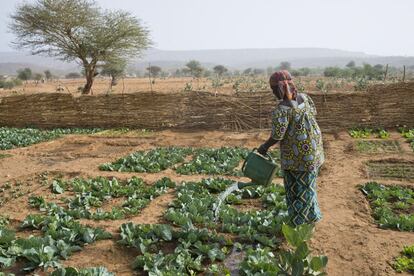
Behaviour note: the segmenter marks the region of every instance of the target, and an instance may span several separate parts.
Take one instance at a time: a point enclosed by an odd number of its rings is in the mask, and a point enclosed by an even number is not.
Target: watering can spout
[[[256,185],[252,182],[238,182],[238,188],[239,190],[249,186],[251,186]]]

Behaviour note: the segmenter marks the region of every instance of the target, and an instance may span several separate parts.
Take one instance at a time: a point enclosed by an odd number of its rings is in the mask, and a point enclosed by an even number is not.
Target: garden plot
[[[401,152],[401,148],[399,143],[398,141],[390,140],[359,140],[355,142],[355,147],[358,152],[365,153],[372,153],[376,154],[383,153],[397,153]]]
[[[115,178],[98,177],[90,179],[76,178],[68,181],[60,179],[53,179],[51,186],[51,191],[56,194],[63,194],[68,191],[72,196],[61,196],[61,204],[57,204],[53,202],[46,202],[44,198],[39,196],[29,198],[29,205],[37,209],[42,212],[52,213],[58,210],[67,214],[76,219],[110,220],[123,219],[137,214],[151,202],[155,198],[166,192],[170,188],[175,187],[175,183],[168,178],[163,178],[157,181],[152,185],[148,185],[140,178],[134,177],[125,181],[119,181]],[[33,215],[32,219],[36,220],[41,219],[42,215]],[[104,205],[110,205],[109,207]]]
[[[105,217],[115,216],[112,207],[118,210],[123,209],[127,196],[114,197],[102,200],[102,206],[78,207],[86,217],[72,220],[92,230],[85,231],[92,233],[99,228],[112,234],[112,238],[92,242],[65,259],[57,256],[57,261],[72,275],[82,275],[68,267],[84,268],[106,266],[108,273],[101,267],[102,275],[110,275],[110,271],[118,275],[148,275],[139,266],[132,268],[134,264],[148,263],[147,270],[154,269],[160,261],[173,271],[183,267],[170,259],[177,256],[181,263],[193,264],[188,266],[198,274],[207,275],[208,269],[215,275],[226,275],[226,268],[240,274],[256,271],[257,275],[264,275],[264,270],[273,273],[280,263],[280,255],[288,250],[297,248],[292,246],[277,222],[285,213],[283,191],[263,192],[263,188],[245,190],[231,195],[221,210],[217,221],[213,222],[213,207],[218,194],[232,181],[224,179],[207,179],[199,181],[207,175],[193,174],[183,175],[176,173],[176,168],[192,161],[200,144],[206,148],[235,147],[251,149],[261,144],[268,136],[268,132],[259,133],[253,132],[236,133],[216,131],[190,132],[174,132],[169,130],[157,132],[152,138],[136,136],[124,137],[123,131],[109,137],[94,135],[67,137],[51,143],[42,143],[32,147],[8,151],[14,156],[0,161],[0,186],[10,183],[0,197],[7,199],[0,212],[11,219],[0,218],[0,225],[16,232],[17,238],[29,239],[30,234],[40,238],[47,235],[46,230],[62,223],[55,222],[46,224],[39,229],[31,227],[21,230],[20,226],[29,215],[48,216],[48,212],[29,206],[29,197],[44,199],[44,205],[56,204],[59,208],[50,210],[71,211],[68,205],[79,193],[73,190],[71,182],[76,177],[85,180],[103,175],[111,179],[116,176],[120,185],[127,185],[127,179],[137,175],[151,185],[168,175],[178,186],[155,198],[135,215],[124,213],[125,219],[92,220],[95,213],[107,213]],[[355,196],[355,185],[368,181],[358,172],[373,157],[343,150],[349,145],[357,141],[346,135],[339,140],[337,135],[324,134],[327,158],[323,173],[318,179],[318,193],[324,218],[317,226],[311,246],[320,254],[327,254],[331,260],[326,270],[329,275],[366,275],[377,274],[396,275],[392,264],[404,245],[412,244],[412,232],[408,232],[380,229],[376,224],[368,223],[371,214],[366,212],[366,201]],[[152,173],[120,173],[113,171],[102,172],[98,168],[99,164],[110,161],[137,150],[147,153],[156,147],[189,147],[193,152],[184,157],[184,161],[176,163],[166,170]],[[146,228],[147,224],[164,225],[172,229],[172,240],[166,241],[160,236],[137,234],[132,245],[118,243],[121,239],[122,225],[130,225],[129,229]],[[215,240],[180,240],[190,228],[219,236],[218,249],[225,254],[225,261],[219,261],[222,256],[213,246],[211,254],[202,250],[206,244],[213,245]],[[65,150],[64,155],[77,157],[90,152],[90,158],[77,158],[76,163],[68,161],[50,164],[39,164],[39,159],[62,146]],[[60,171],[61,175],[49,174],[48,183],[32,185],[27,176],[47,170]],[[12,270],[17,275],[22,275],[21,269],[27,265],[27,257],[18,256]],[[270,202],[273,198],[282,205],[278,214],[269,212],[278,208],[265,205],[266,196]],[[66,184],[59,185],[65,191],[60,194],[52,191],[53,179],[62,180]],[[407,151],[401,137],[400,142],[404,148],[401,159],[412,160],[414,155]],[[140,244],[149,242],[145,253],[141,253]],[[191,180],[194,186],[203,186],[203,190],[190,190]],[[324,264],[324,258],[314,260],[313,265]],[[32,272],[43,276],[47,274],[40,268]],[[77,142],[88,142],[92,145],[76,147]],[[203,271],[199,271],[197,258],[201,259]],[[267,225],[274,226],[275,230],[270,234]],[[192,196],[195,200],[188,200],[180,195]],[[230,173],[226,178],[240,179]],[[241,161],[233,171],[240,170]],[[63,156],[56,150],[56,156]],[[203,212],[204,208],[208,208],[208,212]],[[94,200],[86,202],[95,204]],[[270,186],[265,189],[276,189]],[[159,241],[153,242],[153,237]]]
[[[167,148],[158,148],[151,150],[147,152],[143,151],[139,151],[131,154],[112,163],[102,164],[99,168],[104,171],[133,172],[148,173],[154,173],[162,171],[167,169],[178,163],[184,162],[186,156],[192,153],[192,149],[188,148],[169,147]]]
[[[161,179],[152,185],[146,185],[140,178],[134,178],[124,181],[119,181],[114,178],[102,178],[86,179],[78,178],[67,180],[60,178],[55,178],[51,181],[47,181],[48,177],[43,174],[41,181],[40,188],[47,189],[49,193],[42,192],[41,195],[33,195],[28,197],[27,203],[32,209],[33,213],[29,214],[16,226],[9,225],[10,220],[2,216],[0,222],[0,266],[2,270],[13,271],[22,269],[29,272],[39,268],[53,268],[58,267],[61,260],[66,259],[73,253],[81,250],[84,245],[100,240],[112,238],[112,234],[101,228],[90,227],[80,223],[79,218],[99,220],[106,219],[119,219],[138,214],[144,208],[155,198],[164,193],[170,188],[175,186],[174,182],[166,178]],[[112,199],[122,198],[121,206],[114,206]],[[29,237],[21,237],[26,230],[38,235]],[[108,204],[111,209],[103,207],[104,203]]]
[[[166,148],[156,148],[149,151],[139,151],[131,154],[112,163],[108,163],[102,164],[99,168],[104,171],[132,172],[145,173],[155,173],[163,171],[167,169],[174,169],[178,174],[185,175],[196,175],[194,174],[216,175],[243,176],[240,170],[241,162],[247,157],[249,150],[245,148],[232,147],[210,148],[201,148],[197,149],[191,148],[168,147]],[[269,152],[275,160],[279,159],[279,150]]]
[[[409,161],[393,159],[388,159],[386,160],[370,161],[366,162],[368,174],[370,178],[398,179],[399,180],[414,180],[414,161]]]
[[[414,187],[392,186],[385,186],[375,182],[369,182],[360,187],[361,191],[365,194],[370,203],[372,210],[372,214],[379,226],[385,228],[396,229],[402,231],[414,231]]]
[[[213,209],[217,199],[217,193],[226,189],[233,181],[220,178],[205,179],[200,182],[186,182],[176,188],[176,199],[172,201],[165,215],[165,220],[171,224],[143,225],[123,224],[120,229],[121,233],[121,244],[137,249],[137,257],[132,267],[138,271],[145,271],[152,275],[192,275],[205,272],[209,275],[226,275],[230,272],[221,263],[233,249],[246,251],[246,255],[238,268],[241,275],[260,275],[264,273],[292,273],[299,265],[305,273],[319,273],[326,265],[327,259],[323,256],[311,257],[307,245],[307,241],[310,237],[312,230],[312,226],[305,226],[295,229],[283,224],[286,219],[286,206],[283,195],[284,190],[281,186],[271,185],[266,188],[248,189],[238,193],[234,198],[230,198],[220,213],[216,222]],[[232,204],[240,204],[243,198],[255,198],[261,201],[265,209],[258,211],[239,212]],[[280,248],[285,238],[293,249]]]
[[[242,160],[246,158],[250,150],[243,148],[231,148],[223,147],[218,149],[205,148],[197,149],[191,161],[185,163],[176,168],[177,173],[186,175],[193,174],[221,175],[235,175],[240,176],[243,174],[238,170],[236,170]]]
[[[10,202],[16,202],[17,200],[30,194],[34,194],[38,192],[42,194],[42,189],[44,188],[43,184],[47,177],[47,173],[40,173],[22,177],[15,179],[10,179],[10,180],[0,184],[0,209],[4,205]]]
[[[273,271],[291,273],[299,263],[303,270],[316,273],[323,270],[328,260],[323,256],[311,257],[307,244],[312,232],[312,227],[308,226],[294,229],[284,224],[286,216],[286,207],[283,187],[276,185],[246,189],[237,193],[226,201],[216,223],[213,210],[218,194],[234,182],[224,178],[206,179],[199,182],[185,182],[176,187],[171,180],[164,178],[150,186],[146,185],[140,178],[134,178],[124,181],[100,177],[91,179],[80,178],[64,179],[60,177],[44,177],[42,187],[49,191],[48,200],[38,195],[28,197],[28,203],[34,212],[22,220],[15,231],[6,218],[0,219],[0,265],[4,271],[18,271],[22,269],[28,272],[46,269],[50,272],[60,266],[62,262],[76,252],[84,250],[85,245],[109,239],[119,244],[136,250],[136,260],[130,264],[137,272],[156,273],[150,275],[194,275],[202,273],[209,275],[224,275],[229,271],[222,262],[234,250],[245,251],[246,256],[237,267],[243,275]],[[106,229],[83,225],[80,219],[118,219],[136,215],[153,199],[171,188],[176,188],[176,197],[165,212],[165,224],[142,224],[124,223],[119,227],[120,237],[114,237]],[[256,199],[265,209],[240,212],[234,205],[240,205],[244,199]],[[53,275],[67,275],[62,273],[78,273],[75,268],[64,267],[55,271]],[[101,271],[102,275],[110,275],[106,268],[86,268],[86,271]],[[113,206],[111,199],[123,198],[123,205]],[[31,231],[35,236],[21,237],[22,231]],[[290,246],[281,247],[286,239]],[[114,208],[103,208],[105,202]],[[96,208],[102,208],[99,212]]]
[[[390,133],[386,130],[381,128],[371,129],[373,128],[353,128],[347,131],[352,138],[359,139],[364,139],[373,138],[386,139],[390,137]]]
[[[65,129],[43,130],[31,128],[23,128],[25,129],[14,128],[0,127],[0,150],[5,150],[22,147],[30,146],[30,145],[59,138],[65,135],[72,134],[89,134],[96,133],[102,130],[98,129]]]

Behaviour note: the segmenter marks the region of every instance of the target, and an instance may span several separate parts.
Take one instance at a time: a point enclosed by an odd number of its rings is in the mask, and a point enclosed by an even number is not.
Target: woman
[[[270,85],[274,94],[280,102],[272,114],[272,130],[270,138],[263,144],[259,147],[258,152],[264,156],[270,147],[280,141],[281,159],[281,167],[283,171],[285,191],[291,225],[295,226],[306,223],[314,223],[318,221],[322,218],[317,199],[316,184],[316,180],[320,167],[324,161],[324,156],[321,132],[315,118],[316,112],[315,106],[311,98],[307,94],[298,93],[292,80],[290,73],[284,70],[274,73],[270,78]]]

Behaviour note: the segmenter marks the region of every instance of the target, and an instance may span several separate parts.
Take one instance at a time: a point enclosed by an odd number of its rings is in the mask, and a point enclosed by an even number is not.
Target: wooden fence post
[[[152,93],[153,91],[152,85],[151,74],[151,63],[149,63],[148,72],[150,73],[148,73],[150,85],[150,89]]]
[[[403,75],[402,82],[405,82],[406,71],[406,67],[404,64],[403,69]]]
[[[262,128],[262,116],[261,118],[262,112],[261,113],[262,109],[262,96],[260,93],[259,104],[259,127],[260,131]]]
[[[388,71],[388,64],[386,64],[386,66],[384,74],[384,82],[385,82],[387,77]]]

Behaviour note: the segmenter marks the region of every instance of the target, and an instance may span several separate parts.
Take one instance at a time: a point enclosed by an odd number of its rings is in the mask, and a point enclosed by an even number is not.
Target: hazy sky
[[[224,49],[235,48],[269,48],[292,47],[323,47],[366,52],[370,54],[389,55],[407,55],[414,56],[414,0],[283,0],[159,0],[97,0],[105,8],[127,10],[143,20],[151,31],[155,47],[164,50]],[[10,50],[9,45],[14,36],[7,33],[8,16],[21,0],[1,0],[0,21],[0,51]]]

